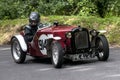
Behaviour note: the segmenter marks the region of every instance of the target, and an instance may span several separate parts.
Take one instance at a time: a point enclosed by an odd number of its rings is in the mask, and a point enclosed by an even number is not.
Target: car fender
[[[55,40],[61,40],[61,37],[57,36],[52,38]]]
[[[27,45],[22,35],[14,35],[11,40],[14,38],[16,38],[18,41],[22,50],[25,52],[27,52]]]
[[[99,30],[97,31],[103,34],[107,32],[106,30]]]
[[[57,37],[53,37],[51,38],[55,41],[57,41],[61,44],[62,48],[66,48],[66,46],[63,41],[60,40],[63,39],[59,36],[55,36]]]

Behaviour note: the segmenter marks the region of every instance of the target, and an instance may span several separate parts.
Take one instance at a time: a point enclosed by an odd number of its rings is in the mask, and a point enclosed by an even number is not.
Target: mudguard
[[[103,34],[107,32],[106,30],[100,30],[97,32],[99,32]]]
[[[16,38],[19,42],[21,49],[25,52],[27,52],[27,45],[22,35],[14,35],[11,40],[14,38]]]

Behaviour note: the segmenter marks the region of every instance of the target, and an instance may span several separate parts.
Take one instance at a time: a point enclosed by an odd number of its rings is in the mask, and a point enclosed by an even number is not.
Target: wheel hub
[[[20,49],[19,43],[18,42],[14,42],[13,45],[13,55],[16,60],[18,60],[19,59],[21,54]]]
[[[54,47],[53,54],[53,60],[56,65],[58,61],[58,50],[55,48]]]

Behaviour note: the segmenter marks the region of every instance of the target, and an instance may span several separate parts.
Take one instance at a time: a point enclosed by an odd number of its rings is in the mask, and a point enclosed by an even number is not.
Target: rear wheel
[[[21,48],[19,41],[18,42],[17,38],[13,38],[12,41],[11,46],[11,50],[12,56],[15,62],[18,63],[23,63],[25,60],[26,56],[26,52],[24,52]]]
[[[58,42],[53,42],[52,47],[52,62],[55,68],[61,68],[63,63],[63,55],[64,55],[62,47],[60,43]]]
[[[96,43],[97,53],[98,60],[102,61],[106,61],[108,59],[109,55],[109,47],[108,42],[105,36],[104,35],[100,35],[97,39]]]

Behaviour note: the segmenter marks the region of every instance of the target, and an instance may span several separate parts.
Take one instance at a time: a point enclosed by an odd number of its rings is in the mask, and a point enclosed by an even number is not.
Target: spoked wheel
[[[58,42],[53,42],[52,47],[52,62],[55,68],[61,68],[63,63],[63,55],[64,55],[62,47],[60,43]]]
[[[108,42],[105,36],[104,35],[100,35],[97,39],[96,43],[97,53],[98,60],[102,61],[106,61],[108,59],[109,55],[109,47]]]
[[[21,47],[18,40],[15,38],[12,39],[11,50],[12,56],[15,62],[18,63],[23,63],[25,60],[26,56],[26,52],[22,51]]]

